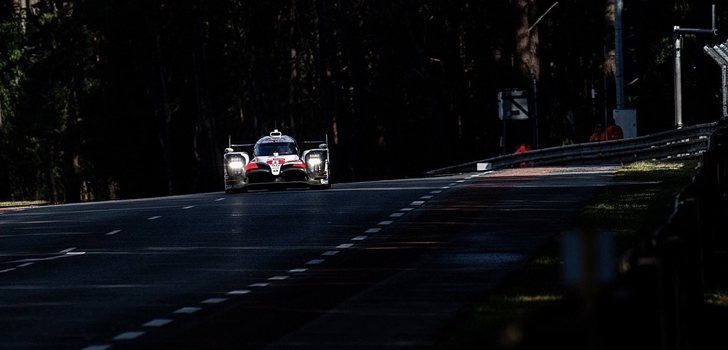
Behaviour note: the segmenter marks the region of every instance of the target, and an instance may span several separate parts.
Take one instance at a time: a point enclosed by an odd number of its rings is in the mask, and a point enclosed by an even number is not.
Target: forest
[[[249,143],[277,128],[299,140],[330,138],[333,182],[417,176],[429,169],[511,152],[519,141],[539,148],[587,141],[597,124],[608,122],[615,106],[614,45],[615,0],[346,0],[213,0],[0,0],[0,200],[42,200],[57,203],[155,196],[222,190],[222,153],[228,142]],[[673,129],[673,26],[705,28],[711,25],[711,1],[624,0],[624,66],[627,107],[637,109],[639,134]],[[685,125],[692,125],[720,118],[720,69],[701,48],[726,41],[728,5],[718,3],[718,36],[686,35],[682,54]],[[510,122],[513,132],[504,148],[501,142],[504,124],[498,117],[498,93],[507,89],[534,90],[538,121]]]

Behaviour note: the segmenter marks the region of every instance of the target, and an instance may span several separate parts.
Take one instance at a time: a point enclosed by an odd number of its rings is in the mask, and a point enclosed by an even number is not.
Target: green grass
[[[46,205],[50,203],[46,201],[9,201],[7,202],[0,202],[0,208],[22,207],[31,206],[37,206]]]
[[[623,168],[616,175],[616,181],[623,181],[626,185],[609,187],[600,191],[585,207],[574,223],[574,227],[595,232],[609,232],[614,234],[616,250],[619,256],[644,240],[666,221],[673,209],[675,197],[691,181],[697,165],[697,161],[663,163],[653,162],[638,162]],[[560,285],[561,261],[558,239],[550,243],[521,270],[511,275],[501,288],[494,292],[450,328],[448,334],[442,338],[437,347],[443,349],[468,349],[477,347],[487,349],[510,349],[517,345],[522,336],[522,325],[537,311],[552,307],[563,299],[566,290]],[[727,303],[725,294],[716,294],[710,299],[714,304]]]

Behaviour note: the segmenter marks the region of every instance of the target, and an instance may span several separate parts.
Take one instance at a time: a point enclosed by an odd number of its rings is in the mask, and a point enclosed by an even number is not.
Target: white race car
[[[225,193],[244,192],[251,188],[278,188],[295,187],[330,188],[329,175],[329,153],[326,141],[308,141],[304,144],[318,144],[318,148],[306,150],[300,153],[298,145],[294,139],[281,133],[276,129],[267,136],[260,139],[254,144],[231,144],[225,149],[224,164]],[[253,147],[253,158],[246,152],[236,151],[235,148]]]

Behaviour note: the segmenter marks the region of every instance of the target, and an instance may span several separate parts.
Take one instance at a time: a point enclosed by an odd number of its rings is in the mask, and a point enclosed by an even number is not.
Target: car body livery
[[[255,144],[231,145],[225,150],[224,165],[225,189],[226,193],[236,192],[243,192],[250,188],[278,188],[307,186],[313,188],[329,188],[329,156],[328,145],[323,141],[309,141],[305,144],[319,144],[318,148],[306,150],[301,153],[295,140],[289,136],[283,135],[279,130],[275,130],[268,135],[258,140]],[[236,152],[235,148],[243,147],[253,147],[253,158],[246,152]]]

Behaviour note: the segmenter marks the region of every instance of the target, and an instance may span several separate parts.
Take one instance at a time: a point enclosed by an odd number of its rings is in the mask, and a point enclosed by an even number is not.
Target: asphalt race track
[[[615,167],[584,167],[580,168],[535,168],[431,178],[344,184],[335,184],[331,190],[264,191],[230,195],[215,193],[148,199],[67,205],[0,211],[0,349],[350,349],[425,348],[431,344],[460,310],[489,291],[550,238],[560,233],[597,188],[611,184]]]

